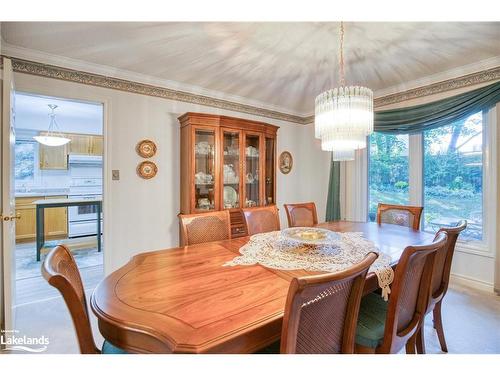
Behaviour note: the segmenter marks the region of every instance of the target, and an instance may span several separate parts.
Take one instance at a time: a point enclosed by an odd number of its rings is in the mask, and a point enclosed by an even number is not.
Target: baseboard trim
[[[462,275],[455,274],[451,274],[450,279],[450,283],[455,283],[463,286],[470,287],[494,294],[494,287],[493,283],[491,283],[480,280]]]

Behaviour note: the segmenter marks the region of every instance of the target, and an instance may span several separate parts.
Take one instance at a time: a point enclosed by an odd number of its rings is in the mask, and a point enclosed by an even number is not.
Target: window
[[[368,179],[369,187],[369,220],[373,222],[376,218],[377,206],[379,202],[394,204],[409,204],[409,162],[408,157],[409,139],[407,135],[388,135],[380,133],[374,133],[370,136],[369,149],[369,175]]]
[[[424,172],[423,176],[424,184],[424,229],[434,232],[442,226],[455,225],[460,219],[468,219],[468,228],[461,236],[461,240],[482,240],[483,236],[483,132],[482,112],[470,115],[467,119],[442,127],[424,132]]]
[[[20,140],[17,140],[15,144],[15,179],[16,185],[22,185],[33,184],[35,177],[35,166],[36,158],[37,146],[36,142]]]
[[[494,158],[489,150],[493,145],[494,139],[490,135],[494,128],[487,125],[487,112],[477,112],[460,121],[415,135],[385,135],[377,132],[371,135],[369,145],[368,191],[369,195],[369,218],[372,222],[376,216],[376,209],[378,202],[424,206],[421,229],[434,233],[441,227],[455,225],[460,219],[468,220],[468,228],[460,237],[461,241],[475,242],[470,246],[480,249],[488,244],[488,235],[491,231],[485,223],[489,209],[482,203],[494,198],[494,192],[488,182],[495,167]]]

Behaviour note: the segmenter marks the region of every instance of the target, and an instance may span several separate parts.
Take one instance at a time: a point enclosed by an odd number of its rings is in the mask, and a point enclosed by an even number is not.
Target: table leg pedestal
[[[101,252],[102,248],[101,229],[101,217],[102,207],[101,203],[98,203],[97,206],[97,242],[98,252]]]
[[[37,261],[41,261],[41,249],[43,248],[44,244],[44,208],[38,205],[37,204],[36,211],[36,257]]]

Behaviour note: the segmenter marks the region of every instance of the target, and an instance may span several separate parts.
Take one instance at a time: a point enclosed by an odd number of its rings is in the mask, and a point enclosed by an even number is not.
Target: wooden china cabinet
[[[222,210],[226,209],[230,211],[232,237],[240,237],[246,234],[241,208],[257,206],[272,205],[276,203],[276,140],[278,127],[266,123],[232,117],[189,112],[179,117],[181,128],[181,214],[188,214]]]

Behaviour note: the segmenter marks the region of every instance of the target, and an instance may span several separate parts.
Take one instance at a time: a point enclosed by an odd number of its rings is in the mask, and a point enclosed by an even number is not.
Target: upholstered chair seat
[[[108,341],[105,340],[103,343],[101,351],[101,354],[128,354],[127,352],[113,345]]]
[[[356,336],[355,340],[357,344],[375,349],[381,344],[384,336],[385,325],[387,313],[388,304],[379,294],[371,293],[361,299],[360,310],[356,332]]]

